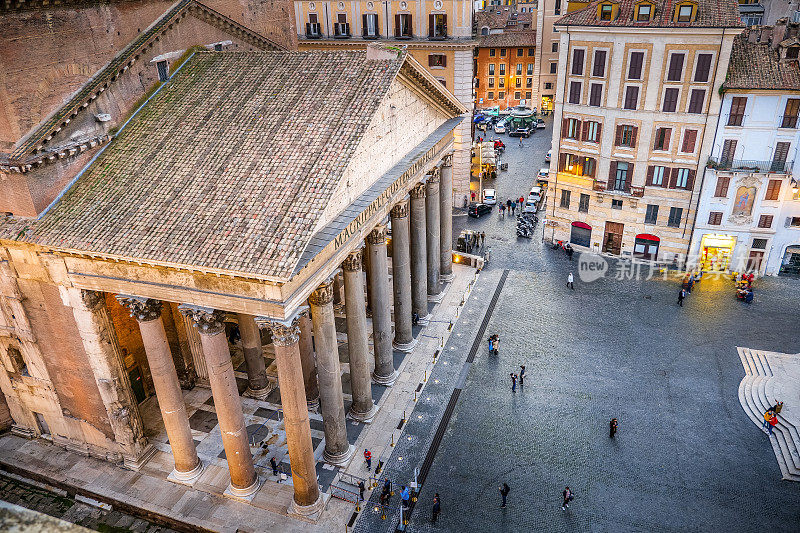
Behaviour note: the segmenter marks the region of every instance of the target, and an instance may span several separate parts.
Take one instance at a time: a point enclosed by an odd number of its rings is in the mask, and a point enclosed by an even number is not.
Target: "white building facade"
[[[800,275],[800,201],[796,176],[800,168],[798,149],[800,145],[800,85],[793,86],[800,81],[797,59],[785,58],[794,54],[779,43],[788,41],[783,31],[772,33],[773,28],[751,29],[738,37],[734,45],[729,74],[711,154],[705,169],[690,250],[691,260],[707,271],[749,271],[761,275]],[[762,75],[754,74],[751,67],[739,73],[743,66],[765,61],[773,64]]]

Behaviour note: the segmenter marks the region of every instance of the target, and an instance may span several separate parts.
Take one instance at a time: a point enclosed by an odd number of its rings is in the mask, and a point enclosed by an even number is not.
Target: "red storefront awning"
[[[648,240],[651,241],[660,242],[660,238],[654,235],[650,234],[638,234],[637,236],[636,234],[636,239]]]
[[[584,229],[591,230],[591,226],[583,222],[577,221],[573,222],[572,221],[572,226]]]

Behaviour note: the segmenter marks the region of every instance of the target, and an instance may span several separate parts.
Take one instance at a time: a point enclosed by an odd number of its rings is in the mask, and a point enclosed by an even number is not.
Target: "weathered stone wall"
[[[147,397],[155,393],[153,382],[146,356],[143,343],[137,321],[130,316],[130,312],[117,301],[114,294],[105,292],[105,304],[119,343],[125,367],[128,372],[138,365],[141,371],[143,384]]]

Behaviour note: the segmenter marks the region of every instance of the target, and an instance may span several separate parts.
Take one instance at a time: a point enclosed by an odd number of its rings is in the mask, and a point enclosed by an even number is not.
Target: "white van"
[[[535,186],[531,188],[531,189],[528,196],[528,201],[537,203],[540,201],[542,189],[540,186]]]
[[[490,205],[496,205],[496,197],[494,189],[484,189],[483,194],[483,203]]]

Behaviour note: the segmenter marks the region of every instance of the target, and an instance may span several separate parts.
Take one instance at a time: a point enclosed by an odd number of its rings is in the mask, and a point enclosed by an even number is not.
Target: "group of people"
[[[752,272],[748,274],[743,274],[738,272],[733,275],[735,285],[737,298],[747,303],[752,303],[754,296],[752,285],[753,285],[754,275]]]
[[[783,402],[776,402],[776,404],[768,409],[764,414],[764,420],[763,427],[767,428],[769,434],[771,435],[775,426],[777,425],[778,420],[777,416],[781,411],[783,406]]]
[[[499,216],[503,219],[507,210],[513,216],[519,208],[520,214],[525,206],[525,200],[523,196],[518,199],[507,199],[505,203],[500,202],[499,209]]]
[[[519,381],[520,388],[524,386],[524,377],[526,368],[525,365],[520,365],[520,370],[519,374],[514,373],[510,373],[510,377],[512,381],[512,392],[515,392],[516,390],[517,381]]]
[[[569,507],[569,503],[574,499],[574,494],[568,485],[562,492],[562,511]],[[507,497],[511,490],[508,484],[504,482],[498,488],[499,492],[501,496],[501,508],[506,508],[507,504]]]
[[[489,350],[490,354],[498,355],[499,351],[499,347],[500,337],[496,334],[492,334],[488,339]]]
[[[678,295],[678,305],[682,307],[683,306],[683,302],[687,295],[691,293],[694,286],[700,282],[702,277],[702,271],[687,273],[684,277],[681,288]]]

